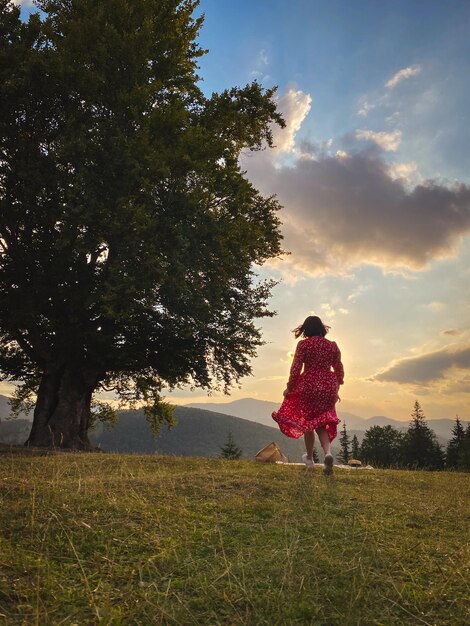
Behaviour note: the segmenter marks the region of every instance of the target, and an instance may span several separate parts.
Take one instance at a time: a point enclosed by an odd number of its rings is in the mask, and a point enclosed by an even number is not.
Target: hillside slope
[[[188,407],[177,407],[175,411],[176,425],[169,430],[163,425],[157,438],[153,438],[151,430],[142,411],[124,411],[120,413],[118,424],[112,430],[106,430],[101,425],[91,436],[92,441],[107,451],[120,452],[151,453],[214,457],[220,455],[220,448],[227,442],[228,432],[232,433],[234,441],[242,450],[244,458],[251,458],[263,447],[272,441],[278,444],[282,450],[290,459],[299,460],[304,449],[302,440],[287,439],[277,428],[266,426],[240,418]]]

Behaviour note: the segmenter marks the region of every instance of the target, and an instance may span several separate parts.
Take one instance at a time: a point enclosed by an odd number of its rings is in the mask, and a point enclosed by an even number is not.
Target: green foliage
[[[351,457],[350,446],[350,439],[346,429],[346,423],[343,423],[343,427],[340,434],[339,439],[340,447],[340,451],[338,455],[338,459],[342,464],[347,464]]]
[[[415,401],[414,409],[412,415],[412,419],[403,441],[403,460],[406,466],[413,469],[442,469],[444,465],[444,456],[435,434],[428,426],[422,409],[419,402]]]
[[[246,461],[145,456],[63,453],[45,457],[0,457],[0,476],[4,487],[0,491],[0,604],[4,626],[72,624],[210,624],[354,626],[360,625],[415,626],[420,623],[456,626],[468,625],[468,550],[463,536],[470,513],[470,483],[466,474],[389,471],[336,471],[334,481],[325,481],[321,471],[307,472],[302,468],[260,464]]]
[[[223,447],[220,448],[221,452],[220,457],[227,460],[237,460],[241,458],[242,454],[242,450],[234,443],[233,436],[231,431],[228,432],[227,440]]]
[[[256,82],[206,98],[198,86],[197,63],[203,52],[195,42],[204,18],[194,16],[197,0],[73,0],[37,0],[41,12],[22,24],[18,8],[2,0],[0,23],[0,127],[2,154],[0,165],[0,373],[6,378],[37,386],[41,376],[72,372],[69,378],[86,380],[93,390],[100,382],[126,400],[149,401],[151,422],[171,421],[170,407],[161,404],[161,389],[185,384],[226,389],[251,371],[250,361],[263,341],[253,319],[273,314],[265,308],[273,282],[259,282],[252,268],[281,253],[277,200],[262,196],[246,179],[238,164],[240,152],[272,145],[271,123],[285,125],[274,104],[274,89],[264,89]]]
[[[91,407],[89,423],[89,428],[92,428],[96,426],[97,422],[100,422],[108,426],[108,427],[113,426],[117,423],[118,418],[118,414],[116,408],[105,402],[99,401],[95,399],[92,403]]]
[[[360,447],[360,459],[365,462],[370,464],[375,467],[387,468],[400,466],[402,457],[402,448],[404,436],[395,428],[390,425],[383,426],[385,427],[373,426],[366,431]]]
[[[13,419],[17,419],[22,413],[27,415],[34,409],[35,401],[34,391],[37,389],[38,383],[37,379],[33,378],[27,382],[20,386],[15,387],[13,396],[10,398],[9,402],[11,410],[10,417]]]
[[[463,445],[465,437],[465,430],[457,415],[452,432],[452,436],[447,445],[446,452],[446,468],[457,468],[458,461]]]

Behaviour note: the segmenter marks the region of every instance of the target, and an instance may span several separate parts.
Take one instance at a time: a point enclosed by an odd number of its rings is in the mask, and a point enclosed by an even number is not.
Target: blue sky
[[[261,322],[267,342],[253,363],[254,371],[226,401],[247,396],[280,401],[295,344],[290,330],[309,314],[316,313],[332,326],[331,336],[341,347],[347,375],[340,408],[366,417],[379,414],[407,420],[417,397],[428,417],[470,418],[470,119],[470,2],[426,0],[393,1],[307,0],[202,0],[199,11],[206,13],[199,44],[210,52],[201,59],[202,88],[207,94],[257,79],[266,87],[278,85],[278,105],[288,124],[284,131],[275,133],[276,149],[245,158],[242,163],[249,177],[264,194],[276,193],[283,207],[281,215],[288,258],[262,268],[260,276],[280,279],[271,303],[278,317]],[[207,397],[182,389],[171,397],[178,402],[201,401]]]
[[[263,323],[267,344],[254,364],[254,374],[232,397],[252,396],[276,401],[283,389],[295,343],[288,331],[310,313],[320,314],[333,328],[331,335],[341,346],[348,375],[342,395],[341,408],[364,415],[383,414],[407,420],[415,398],[419,398],[428,417],[469,417],[470,309],[468,294],[470,255],[470,127],[468,116],[470,89],[470,2],[384,2],[248,1],[203,0],[200,6],[206,17],[199,43],[210,51],[201,61],[202,88],[208,93],[257,79],[265,86],[278,85],[279,104],[288,122],[287,130],[276,136],[278,147],[270,157],[266,153],[244,160],[249,176],[264,193],[277,193],[283,206],[284,235],[291,255],[285,262],[263,269],[262,275],[282,279],[271,301],[279,316]]]
[[[233,2],[226,0],[203,0],[200,6],[206,17],[200,43],[210,51],[201,64],[204,88],[209,92],[251,80],[255,71],[266,85],[276,84],[282,93],[292,84],[312,95],[314,102],[312,113],[303,124],[302,133],[317,140],[341,136],[357,125],[356,113],[361,99],[378,97],[386,80],[402,68],[420,64],[422,73],[413,85],[401,84],[400,95],[404,105],[416,108],[415,91],[430,89],[434,105],[419,108],[403,121],[409,131],[402,147],[408,156],[419,155],[425,176],[468,176],[470,161],[469,149],[470,127],[465,104],[470,98],[470,86],[467,78],[470,54],[470,3],[459,1],[421,1],[391,2],[334,0],[330,2],[265,0]],[[368,115],[369,127],[380,129],[389,108],[379,106]]]

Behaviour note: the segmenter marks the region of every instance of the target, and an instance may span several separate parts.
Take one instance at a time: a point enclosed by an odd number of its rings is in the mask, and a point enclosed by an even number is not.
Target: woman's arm
[[[343,365],[341,361],[341,353],[338,347],[335,342],[336,350],[334,356],[332,366],[337,378],[338,384],[341,385],[344,383],[344,369]]]

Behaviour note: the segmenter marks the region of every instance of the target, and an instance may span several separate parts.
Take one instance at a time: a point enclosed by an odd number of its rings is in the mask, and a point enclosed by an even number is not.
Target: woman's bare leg
[[[328,433],[324,426],[323,426],[317,429],[316,429],[316,430],[320,443],[324,452],[325,456],[331,454],[331,446],[329,438]]]
[[[324,464],[324,471],[325,475],[330,476],[333,474],[333,457],[331,453],[331,446],[327,430],[323,427],[319,427],[316,431],[323,449],[325,455]]]
[[[309,460],[313,460],[313,451],[314,447],[315,435],[314,431],[309,431],[304,433],[304,439],[306,448],[307,458]]]

